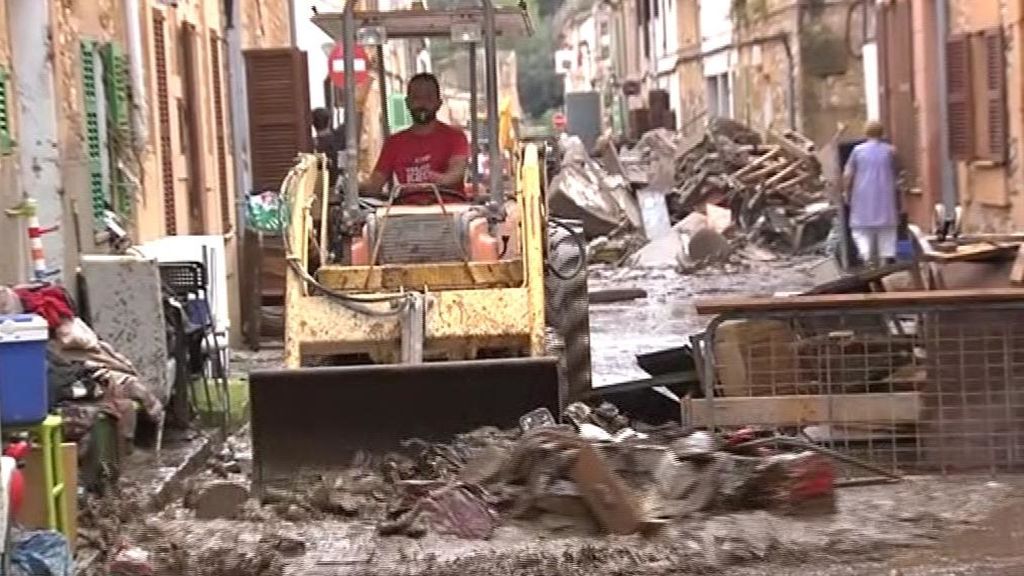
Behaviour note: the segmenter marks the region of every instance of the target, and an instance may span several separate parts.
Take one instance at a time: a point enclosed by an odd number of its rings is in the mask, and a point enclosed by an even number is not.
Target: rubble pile
[[[550,183],[549,202],[553,215],[580,221],[590,242],[590,261],[649,267],[672,266],[688,272],[711,264],[773,259],[766,251],[793,253],[815,248],[827,239],[837,212],[826,192],[826,182],[813,143],[797,132],[756,131],[737,121],[719,118],[711,120],[703,132],[688,138],[661,128],[647,133],[633,147],[617,150],[608,140],[598,144],[598,158],[586,155],[576,137],[562,138],[562,168]]]
[[[675,188],[667,198],[670,214],[675,222],[708,204],[730,209],[734,223],[747,240],[766,245],[783,246],[794,251],[824,240],[831,226],[834,209],[827,200],[819,162],[814,153],[814,144],[798,133],[790,131],[780,134],[771,131],[761,134],[735,121],[720,118],[712,121],[704,133],[682,144],[674,158]]]
[[[831,501],[834,475],[829,461],[814,453],[741,450],[740,443],[722,443],[703,432],[685,436],[677,426],[645,427],[633,422],[607,401],[594,407],[579,402],[568,406],[561,424],[544,408],[522,416],[518,429],[504,431],[486,427],[454,438],[449,444],[408,440],[399,452],[377,455],[361,454],[349,469],[297,480],[289,487],[266,487],[262,504],[248,497],[247,475],[229,471],[218,462],[237,458],[233,455],[219,455],[205,475],[189,486],[182,513],[203,521],[246,520],[265,525],[326,519],[362,521],[376,524],[377,535],[419,538],[431,533],[471,540],[487,540],[503,523],[517,523],[559,533],[567,531],[583,535],[652,533],[670,522],[698,513],[744,509],[764,509],[788,512],[810,501]]]

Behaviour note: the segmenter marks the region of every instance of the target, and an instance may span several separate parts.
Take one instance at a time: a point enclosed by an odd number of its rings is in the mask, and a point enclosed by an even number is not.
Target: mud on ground
[[[136,537],[158,551],[158,573],[215,576],[242,574],[332,576],[339,575],[502,576],[615,574],[637,576],[720,574],[890,574],[896,555],[919,548],[927,559],[935,559],[931,549],[955,532],[977,526],[1007,502],[1024,484],[1019,478],[949,480],[914,477],[900,484],[841,489],[837,514],[805,518],[776,516],[765,512],[746,512],[686,520],[667,527],[657,536],[606,537],[589,534],[577,527],[515,523],[503,525],[491,541],[470,541],[429,534],[421,539],[377,537],[373,524],[341,521],[294,522],[272,517],[264,521],[195,521],[188,511],[176,507],[152,517],[136,528]],[[974,567],[1003,559],[998,550],[969,560]],[[915,567],[908,559],[905,575],[932,573],[911,571]],[[189,572],[174,571],[189,566]]]

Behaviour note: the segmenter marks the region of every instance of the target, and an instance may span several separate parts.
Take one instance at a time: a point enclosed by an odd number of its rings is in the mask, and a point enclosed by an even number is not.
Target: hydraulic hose
[[[294,181],[300,177],[300,173],[309,169],[307,164],[303,162],[292,167],[283,181],[280,189],[281,205],[281,233],[285,250],[285,258],[291,269],[304,281],[307,286],[311,286],[348,309],[361,314],[374,317],[394,317],[403,313],[409,303],[409,295],[404,294],[358,297],[336,291],[323,285],[308,272],[298,256],[294,254],[290,241],[290,228],[292,199],[289,191]],[[375,303],[390,303],[394,306],[388,310],[378,310],[367,306]],[[325,221],[322,225],[328,225]]]

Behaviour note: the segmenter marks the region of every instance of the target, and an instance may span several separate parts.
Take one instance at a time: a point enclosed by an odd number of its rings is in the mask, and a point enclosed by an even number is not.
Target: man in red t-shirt
[[[393,175],[402,185],[433,184],[443,191],[442,198],[446,201],[465,200],[464,181],[470,147],[463,131],[436,120],[436,115],[441,105],[440,87],[436,77],[428,73],[416,74],[408,83],[406,101],[414,123],[410,128],[390,136],[385,142],[374,170],[370,178],[361,188],[365,194],[379,195],[385,184],[391,181]],[[437,202],[433,189],[414,191],[407,188],[400,199],[402,203],[429,204]]]

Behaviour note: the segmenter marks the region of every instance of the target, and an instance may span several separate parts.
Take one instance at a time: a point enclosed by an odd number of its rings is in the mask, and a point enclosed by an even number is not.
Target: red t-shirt
[[[448,169],[450,159],[454,156],[469,156],[469,144],[463,131],[438,121],[431,133],[419,134],[407,129],[390,136],[383,145],[375,170],[389,178],[393,173],[401,184],[429,183],[428,172],[445,173]]]

